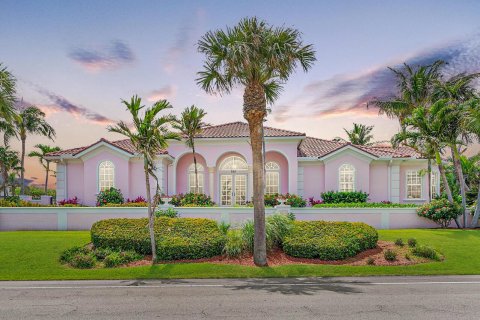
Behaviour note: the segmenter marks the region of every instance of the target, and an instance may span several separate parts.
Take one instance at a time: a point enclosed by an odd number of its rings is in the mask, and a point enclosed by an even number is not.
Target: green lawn
[[[445,261],[411,266],[356,266],[292,265],[287,266],[262,268],[227,265],[218,265],[206,263],[190,264],[165,264],[128,268],[85,270],[78,270],[65,267],[58,262],[59,255],[64,249],[77,245],[82,245],[89,242],[89,232],[0,232],[0,280],[106,279],[171,278],[226,278],[249,277],[285,277],[308,276],[356,276],[379,275],[415,275],[480,274],[480,231],[468,230],[379,230],[381,240],[394,240],[400,237],[405,240],[411,237],[416,238],[420,244],[429,244],[446,256]]]

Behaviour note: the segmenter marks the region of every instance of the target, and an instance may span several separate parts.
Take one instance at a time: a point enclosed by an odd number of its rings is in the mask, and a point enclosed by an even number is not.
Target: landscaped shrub
[[[384,251],[384,257],[386,261],[390,261],[391,262],[397,260],[397,253],[395,251],[388,249]]]
[[[148,207],[148,203],[144,202],[126,202],[124,203],[107,203],[102,206],[104,207]]]
[[[452,220],[458,217],[461,213],[461,208],[458,204],[454,203],[450,203],[447,199],[437,199],[423,205],[417,209],[417,214],[421,217],[429,219],[437,223],[443,228],[448,227]]]
[[[90,252],[87,248],[83,247],[76,246],[71,248],[70,248],[62,252],[59,259],[61,263],[70,263],[76,255],[82,255],[89,254]]]
[[[101,190],[97,196],[97,200],[96,205],[99,206],[103,206],[107,204],[123,204],[124,200],[123,196],[120,190],[113,187],[110,188],[102,191]]]
[[[174,209],[170,207],[166,209],[159,209],[155,211],[155,215],[158,219],[160,217],[177,218],[178,216],[178,212]]]
[[[225,246],[223,252],[229,257],[237,257],[241,255],[244,250],[245,246],[245,243],[243,238],[242,231],[238,229],[231,229],[233,230],[228,230],[226,234],[226,241]]]
[[[136,197],[135,199],[131,199],[127,198],[127,203],[146,203],[146,199],[144,197],[140,196]]]
[[[322,204],[324,202],[321,200],[315,200],[314,197],[310,197],[308,200],[310,206],[312,206],[312,207],[316,205]]]
[[[254,222],[251,220],[247,220],[244,224],[241,230],[242,230],[242,237],[245,244],[245,247],[248,252],[253,252],[254,242],[254,235],[255,231],[254,226]],[[267,247],[268,245],[268,238],[267,240]]]
[[[67,199],[62,200],[57,202],[58,205],[61,206],[78,206],[79,204],[79,200],[75,195],[75,197]]]
[[[394,243],[396,243],[394,244],[401,247],[405,246],[404,245],[403,239],[399,238],[397,239],[396,239]]]
[[[75,268],[84,269],[89,269],[95,267],[97,261],[96,260],[92,253],[85,254],[79,253],[74,256],[70,262],[70,265]]]
[[[215,206],[215,202],[211,198],[211,197],[205,194],[201,193],[188,193],[184,194],[179,194],[171,196],[170,204],[178,207],[182,206],[183,207],[204,207]]]
[[[426,258],[434,260],[438,260],[437,261],[441,259],[440,256],[436,250],[428,246],[422,245],[421,246],[417,246],[413,248],[412,249],[412,253],[417,256]]]
[[[267,250],[271,250],[275,247],[282,247],[283,241],[285,237],[290,231],[293,225],[293,220],[289,216],[281,214],[275,214],[267,217],[265,225],[266,231],[266,240]],[[242,227],[242,235],[245,245],[246,250],[253,253],[254,239],[254,224],[252,220],[248,220]]]
[[[372,227],[363,223],[335,222],[319,221],[294,221],[292,229],[285,237],[283,241],[283,248],[286,254],[296,257],[307,258],[318,258],[324,260],[339,260],[354,256],[359,252],[376,247],[378,239],[378,232]]]
[[[224,221],[220,221],[222,222],[218,223],[218,227],[221,232],[226,235],[231,226],[230,224]]]
[[[317,204],[312,207],[319,208],[415,208],[419,206],[415,204],[388,203],[382,202],[378,203],[368,202],[364,202],[366,203],[327,203]]]
[[[277,199],[281,198],[285,199],[285,204],[289,205],[292,207],[305,207],[306,205],[306,200],[299,196],[294,194],[287,193],[285,194],[272,194],[266,195],[264,196],[265,206],[269,207],[273,207],[280,204],[279,200]]]
[[[105,267],[110,268],[125,264],[126,264],[133,261],[139,260],[143,257],[134,251],[123,251],[119,252],[115,251],[113,252],[112,252],[104,258],[103,262]]]
[[[2,199],[0,199],[0,207],[50,207],[53,205],[44,205],[36,203],[34,203],[22,200],[16,201],[10,201]]]
[[[411,238],[409,239],[408,240],[408,246],[412,248],[415,247],[416,247],[417,243],[417,240],[415,238]]]
[[[218,228],[217,224],[214,220],[199,218],[170,218],[163,217],[155,219],[155,233],[157,245],[157,255],[160,260],[194,259],[201,258],[206,258],[221,254],[225,243],[225,237]],[[151,254],[151,249],[148,226],[148,218],[140,219],[111,219],[99,221],[94,224],[91,229],[91,235],[92,243],[98,248],[104,248],[108,247],[117,250],[133,250],[141,254]]]
[[[363,203],[367,202],[368,198],[368,194],[365,192],[358,191],[350,192],[345,192],[329,191],[321,194],[321,197],[324,203]]]

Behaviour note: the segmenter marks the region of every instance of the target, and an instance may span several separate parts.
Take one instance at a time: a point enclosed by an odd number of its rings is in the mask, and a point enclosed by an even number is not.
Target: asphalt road
[[[370,319],[480,319],[480,276],[475,276],[450,277],[379,277],[357,278],[255,279],[134,281],[63,281],[41,282],[0,282],[0,319],[204,319]]]

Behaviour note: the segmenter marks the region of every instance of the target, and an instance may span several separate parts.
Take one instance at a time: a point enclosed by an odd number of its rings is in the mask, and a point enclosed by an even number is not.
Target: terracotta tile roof
[[[195,137],[199,138],[230,138],[249,137],[249,128],[247,123],[241,122],[233,122],[224,124],[206,127],[200,134]],[[264,131],[265,137],[288,137],[305,136],[305,133],[290,131],[282,129],[268,127],[264,127]]]
[[[406,158],[410,157],[421,158],[421,155],[411,148],[404,146],[398,148],[394,148],[390,146],[365,146],[355,145],[345,142],[339,142],[315,138],[307,137],[299,145],[297,153],[299,157],[323,157],[331,153],[348,145],[350,145],[358,149],[368,153],[376,157]]]
[[[90,145],[82,147],[63,150],[55,152],[48,153],[47,155],[52,157],[56,156],[69,155],[74,156],[91,147],[101,142],[105,142],[122,150],[133,155],[137,153],[137,151],[129,139],[126,139],[114,141],[110,141],[106,139],[102,138],[100,140]],[[167,154],[167,150],[162,150],[159,154]]]

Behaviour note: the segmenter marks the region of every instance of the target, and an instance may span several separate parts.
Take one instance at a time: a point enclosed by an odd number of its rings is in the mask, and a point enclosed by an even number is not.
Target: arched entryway
[[[220,205],[224,206],[245,205],[247,201],[248,179],[248,166],[245,160],[239,156],[235,155],[232,155],[225,158],[219,165],[219,177]]]

